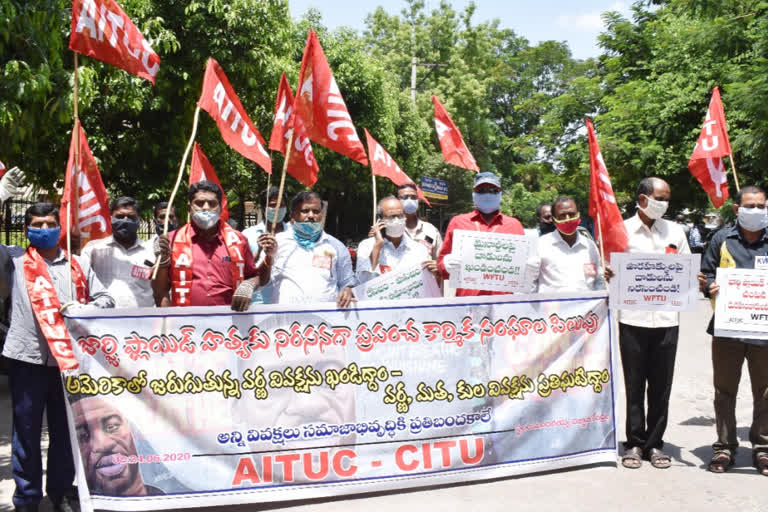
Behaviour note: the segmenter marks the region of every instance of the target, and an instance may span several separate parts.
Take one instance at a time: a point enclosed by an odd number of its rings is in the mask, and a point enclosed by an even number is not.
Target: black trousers
[[[663,448],[663,436],[667,427],[669,402],[673,377],[679,327],[652,328],[640,327],[619,323],[619,343],[625,382],[626,400],[626,437],[625,448],[641,447],[646,455],[651,448]],[[645,407],[647,387],[647,414]]]

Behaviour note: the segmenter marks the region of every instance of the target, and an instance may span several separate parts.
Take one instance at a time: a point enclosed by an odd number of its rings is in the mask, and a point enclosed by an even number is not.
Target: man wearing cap
[[[438,266],[445,279],[449,278],[450,273],[458,270],[461,264],[461,255],[452,253],[453,234],[456,229],[463,230],[524,235],[523,225],[515,218],[503,214],[499,211],[502,191],[500,178],[491,172],[481,172],[474,177],[473,200],[475,208],[472,212],[455,216],[450,222],[446,231],[446,235],[438,259]],[[503,294],[504,292],[458,288],[455,296],[475,296],[482,295]]]

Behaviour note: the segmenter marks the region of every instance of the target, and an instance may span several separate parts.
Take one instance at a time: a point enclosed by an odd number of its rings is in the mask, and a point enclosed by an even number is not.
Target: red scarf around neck
[[[189,306],[193,274],[192,267],[193,262],[191,225],[188,223],[177,231],[172,247],[171,268],[171,298],[173,306]],[[246,244],[236,231],[225,222],[220,221],[218,234],[224,242],[231,260],[233,290],[239,286],[244,279]]]
[[[45,261],[36,248],[29,246],[23,258],[23,266],[25,281],[33,312],[42,332],[48,343],[49,350],[56,360],[60,370],[77,369],[79,365],[73,354],[70,336],[60,312],[61,304],[56,292]],[[72,262],[72,277],[76,290],[77,301],[83,304],[87,303],[89,294],[87,282],[81,267],[73,257]],[[68,259],[66,250],[63,255]]]

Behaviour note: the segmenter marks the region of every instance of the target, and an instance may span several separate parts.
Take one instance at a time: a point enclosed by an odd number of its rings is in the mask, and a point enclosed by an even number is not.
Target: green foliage
[[[636,182],[646,175],[661,175],[673,185],[673,208],[707,208],[708,199],[686,168],[715,85],[721,86],[731,137],[742,184],[763,183],[768,160],[768,22],[768,3],[764,0],[657,0],[636,2],[630,18],[605,12],[606,31],[599,37],[603,52],[597,59],[575,60],[564,42],[546,41],[534,45],[494,20],[476,23],[474,3],[458,12],[445,0],[429,11],[423,0],[410,0],[400,14],[388,14],[382,7],[369,14],[363,34],[348,29],[326,30],[316,9],[295,20],[289,17],[287,0],[122,0],[121,5],[163,59],[155,85],[106,64],[79,57],[79,115],[110,193],[134,195],[148,204],[167,197],[188,138],[208,56],[220,62],[255,124],[268,139],[279,76],[284,70],[295,87],[308,28],[316,30],[361,138],[366,127],[415,181],[426,175],[449,181],[450,202],[443,211],[448,215],[470,210],[472,173],[444,163],[433,126],[431,95],[436,94],[448,109],[482,169],[500,173],[505,188],[502,210],[533,226],[536,204],[569,194],[586,210],[589,171],[584,116],[594,117],[601,147],[621,206],[631,206]],[[73,119],[73,54],[67,49],[71,17],[69,0],[5,0],[0,3],[0,137],[4,140],[2,161],[22,167],[36,184],[53,192],[62,182]],[[371,170],[315,145],[315,154],[322,173],[316,189],[330,200],[329,227],[340,236],[362,237],[370,225]],[[211,119],[202,114],[197,139],[218,172],[233,207],[259,196],[267,182],[265,173],[225,145]],[[414,102],[411,97],[412,60],[417,62],[417,90]],[[379,179],[379,198],[393,191],[394,186]],[[277,154],[272,165],[278,178],[283,159]],[[289,196],[302,187],[288,177]]]

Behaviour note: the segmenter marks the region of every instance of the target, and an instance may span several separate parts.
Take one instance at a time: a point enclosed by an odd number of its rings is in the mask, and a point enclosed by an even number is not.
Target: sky
[[[630,12],[631,0],[478,0],[474,0],[477,7],[473,20],[477,23],[498,18],[502,28],[510,28],[534,44],[546,40],[567,41],[574,57],[582,59],[599,56],[600,52],[597,42],[597,37],[604,27],[600,14],[606,11],[617,11],[628,17]],[[383,6],[389,14],[398,14],[406,4],[404,0],[289,0],[291,16],[297,19],[311,7],[317,7],[322,14],[323,24],[332,29],[341,26],[348,26],[361,31],[365,28],[365,17],[379,6]],[[462,11],[471,0],[449,0],[456,11]],[[440,0],[426,0],[427,13],[439,6]]]

